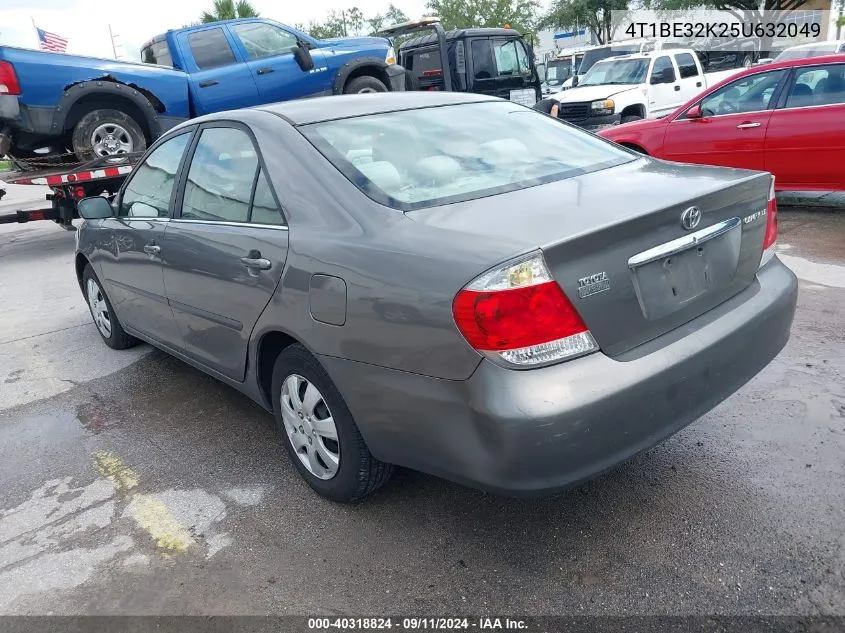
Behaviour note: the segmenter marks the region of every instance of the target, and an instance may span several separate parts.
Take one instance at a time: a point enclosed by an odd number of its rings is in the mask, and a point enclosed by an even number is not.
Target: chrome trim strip
[[[662,259],[686,250],[698,244],[719,236],[741,226],[742,222],[740,218],[736,217],[718,223],[699,231],[665,243],[642,252],[631,257],[628,261],[628,267],[632,269],[657,260]]]
[[[213,221],[177,218],[173,218],[171,222],[178,223],[208,225],[230,226],[235,227],[248,227],[265,228],[288,231],[289,229],[288,225],[275,225],[258,223],[244,222]]]

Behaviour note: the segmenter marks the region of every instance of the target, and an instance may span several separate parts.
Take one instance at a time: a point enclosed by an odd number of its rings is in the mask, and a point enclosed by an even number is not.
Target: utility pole
[[[115,36],[113,34],[112,29],[110,23],[108,26],[110,37],[111,42],[113,50],[114,59],[117,60],[118,58],[116,51],[115,41],[114,40]]]

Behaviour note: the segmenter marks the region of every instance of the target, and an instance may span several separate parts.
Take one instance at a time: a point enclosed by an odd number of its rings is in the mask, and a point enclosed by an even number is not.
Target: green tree
[[[202,23],[210,23],[222,20],[250,17],[260,17],[257,11],[248,0],[239,0],[236,2],[233,0],[214,0],[212,12],[204,11],[200,19]]]
[[[366,20],[370,33],[374,34],[386,27],[409,21],[408,16],[400,9],[391,3],[387,11],[383,14],[377,14]]]
[[[572,28],[585,27],[589,29],[595,42],[602,44],[612,41],[616,28],[612,16],[612,11],[623,11],[628,9],[628,0],[553,0],[550,9],[541,19],[539,23],[542,28]]]
[[[472,2],[465,0],[428,0],[427,7],[431,12],[439,17],[444,28],[448,30],[453,29],[477,27],[503,27],[507,25],[520,32],[529,34],[533,33],[536,27],[536,20],[539,9],[539,0],[479,0]]]

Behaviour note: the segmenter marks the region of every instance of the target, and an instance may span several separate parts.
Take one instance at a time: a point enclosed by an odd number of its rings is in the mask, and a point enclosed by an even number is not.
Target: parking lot
[[[779,253],[800,279],[799,308],[788,347],[759,376],[709,414],[663,444],[591,482],[550,500],[515,500],[489,495],[422,474],[400,471],[382,491],[358,505],[335,505],[316,496],[295,472],[273,430],[271,417],[238,393],[148,345],[117,353],[101,343],[77,285],[73,268],[74,235],[47,222],[0,227],[0,482],[0,614],[455,614],[845,614],[845,328],[845,212],[781,208]],[[30,193],[11,188],[9,205]]]

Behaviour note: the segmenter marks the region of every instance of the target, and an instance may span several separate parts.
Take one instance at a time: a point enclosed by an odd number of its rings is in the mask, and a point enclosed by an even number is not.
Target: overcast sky
[[[123,59],[139,59],[140,46],[153,36],[198,20],[203,10],[212,8],[213,0],[0,0],[0,45],[39,48],[32,20],[41,29],[52,32],[68,39],[68,53],[104,57],[113,57],[109,33],[109,24],[116,37],[119,57]],[[358,6],[366,17],[385,12],[391,0],[309,0],[305,2],[282,2],[270,0],[251,0],[261,15],[288,24],[300,23],[307,24],[310,20],[323,18],[330,10]],[[425,0],[393,0],[396,5],[412,18],[425,15]]]

